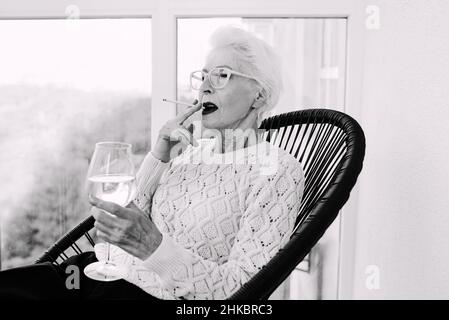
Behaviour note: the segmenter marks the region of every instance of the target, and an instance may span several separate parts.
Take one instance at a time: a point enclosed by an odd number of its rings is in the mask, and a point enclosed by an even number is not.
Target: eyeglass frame
[[[258,79],[257,78],[231,69],[232,68],[226,67],[213,67],[209,72],[202,70],[196,70],[191,72],[189,77],[190,83],[190,88],[193,90],[200,90],[200,88],[196,89],[193,87],[192,82],[193,74],[197,72],[201,72],[204,76],[205,73],[207,75],[207,79],[211,85],[214,89],[223,89],[228,83],[232,75],[234,74],[245,78],[254,80],[259,83],[262,87],[263,88],[265,87],[263,83]],[[224,85],[219,87],[214,86],[211,80],[210,81],[210,76],[211,72],[216,69],[224,69],[229,71],[230,75],[227,79]],[[204,79],[203,82],[204,84]]]

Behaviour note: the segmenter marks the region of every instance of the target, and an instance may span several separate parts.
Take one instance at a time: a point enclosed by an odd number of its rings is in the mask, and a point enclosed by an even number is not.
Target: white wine
[[[89,194],[103,200],[115,203],[121,206],[126,206],[132,199],[134,192],[134,181],[135,177],[128,175],[97,175],[89,178],[87,182],[88,194]]]

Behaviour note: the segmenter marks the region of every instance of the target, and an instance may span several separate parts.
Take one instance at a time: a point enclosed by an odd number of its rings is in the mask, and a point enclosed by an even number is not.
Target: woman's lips
[[[202,110],[202,115],[206,115],[214,112],[219,109],[218,108],[214,103],[210,102],[206,102],[202,104],[203,109]]]

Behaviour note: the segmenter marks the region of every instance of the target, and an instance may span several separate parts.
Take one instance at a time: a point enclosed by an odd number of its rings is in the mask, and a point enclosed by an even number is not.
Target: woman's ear
[[[262,107],[265,103],[266,102],[266,98],[262,91],[258,91],[256,95],[254,101],[254,102],[251,108],[258,108]]]

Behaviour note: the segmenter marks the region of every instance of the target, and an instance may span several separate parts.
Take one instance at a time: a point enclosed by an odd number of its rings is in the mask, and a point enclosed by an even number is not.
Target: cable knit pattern
[[[153,295],[163,299],[223,299],[230,296],[263,267],[289,240],[299,209],[304,187],[304,176],[300,163],[288,153],[266,142],[233,152],[224,154],[214,153],[209,140],[201,140],[199,147],[190,147],[179,156],[164,164],[149,153],[144,160],[137,175],[137,195],[134,203],[149,214],[163,235],[162,243],[147,260],[142,261],[113,246],[111,256],[114,261],[126,266],[127,272],[125,279]],[[99,259],[104,259],[104,246],[96,245],[95,250]],[[266,165],[267,155],[260,150],[269,150],[272,164]]]

